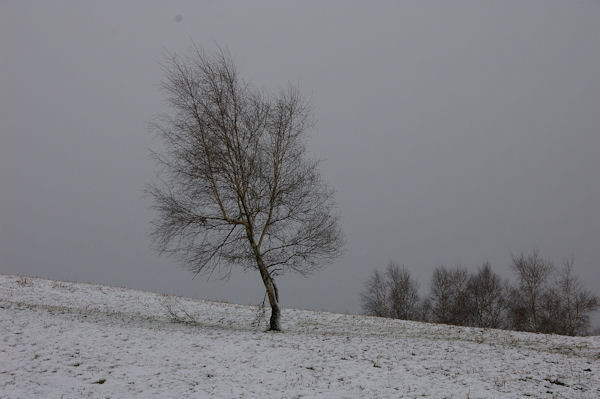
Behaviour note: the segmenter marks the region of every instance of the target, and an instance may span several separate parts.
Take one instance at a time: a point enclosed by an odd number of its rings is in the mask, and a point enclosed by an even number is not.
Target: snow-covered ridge
[[[0,275],[0,398],[45,397],[274,397],[395,397],[518,398],[600,398],[600,337],[570,337],[468,328],[351,315],[284,309],[282,316],[283,333],[264,333],[265,324],[256,326],[257,308],[105,286]],[[194,323],[174,322],[172,311],[184,319],[194,318]]]

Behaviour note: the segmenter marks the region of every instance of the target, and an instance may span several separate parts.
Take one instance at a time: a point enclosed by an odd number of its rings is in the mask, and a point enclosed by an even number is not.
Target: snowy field
[[[423,398],[600,398],[600,337],[569,337],[466,328],[358,316],[285,309],[282,315],[283,333],[264,333],[265,323],[255,326],[257,308],[182,298],[112,287],[0,275],[0,398],[205,398]],[[169,308],[183,319],[194,317],[195,323],[175,322]]]

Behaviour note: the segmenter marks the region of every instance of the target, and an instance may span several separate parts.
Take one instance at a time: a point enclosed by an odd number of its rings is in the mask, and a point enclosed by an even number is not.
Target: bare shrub
[[[30,279],[29,279],[25,276],[20,276],[16,282],[19,285],[23,287],[26,286],[31,287],[29,286],[33,286],[33,284]]]
[[[172,297],[167,297],[163,304],[167,314],[173,323],[177,323],[194,325],[198,323],[197,319],[192,314],[188,312],[185,308],[176,298]]]
[[[265,293],[265,297],[264,297],[262,302],[257,306],[257,310],[255,314],[255,316],[252,322],[251,321],[251,326],[255,328],[260,328],[260,326],[266,323],[266,308],[265,303],[267,298]]]
[[[55,281],[52,283],[52,287],[55,289],[66,291],[74,292],[76,290],[75,289],[72,284],[60,282],[61,281]]]

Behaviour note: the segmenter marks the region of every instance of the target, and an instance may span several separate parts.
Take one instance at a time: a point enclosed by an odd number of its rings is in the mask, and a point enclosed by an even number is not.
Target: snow
[[[0,398],[205,398],[351,398],[366,397],[389,398],[596,398],[600,397],[600,337],[570,337],[448,326],[351,315],[284,309],[282,315],[283,333],[266,333],[264,324],[255,327],[257,308],[170,296],[121,288],[0,275]],[[195,319],[195,323],[176,322],[169,313],[169,307],[185,319],[184,310]]]

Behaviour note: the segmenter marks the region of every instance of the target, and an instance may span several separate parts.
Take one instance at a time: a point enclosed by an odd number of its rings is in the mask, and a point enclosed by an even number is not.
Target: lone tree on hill
[[[262,278],[271,309],[269,330],[280,330],[280,300],[275,278],[288,270],[306,275],[339,255],[343,240],[332,192],[320,177],[317,161],[308,158],[305,143],[307,131],[311,126],[309,105],[294,86],[276,95],[267,95],[253,88],[241,79],[230,55],[221,50],[209,55],[196,49],[192,56],[184,58],[171,55],[165,68],[166,77],[162,86],[168,97],[171,113],[161,118],[154,126],[165,145],[162,152],[154,154],[159,166],[159,182],[149,187],[157,214],[154,223],[153,237],[159,251],[177,256],[195,273],[212,272],[223,267],[230,273],[232,265],[257,270]]]

